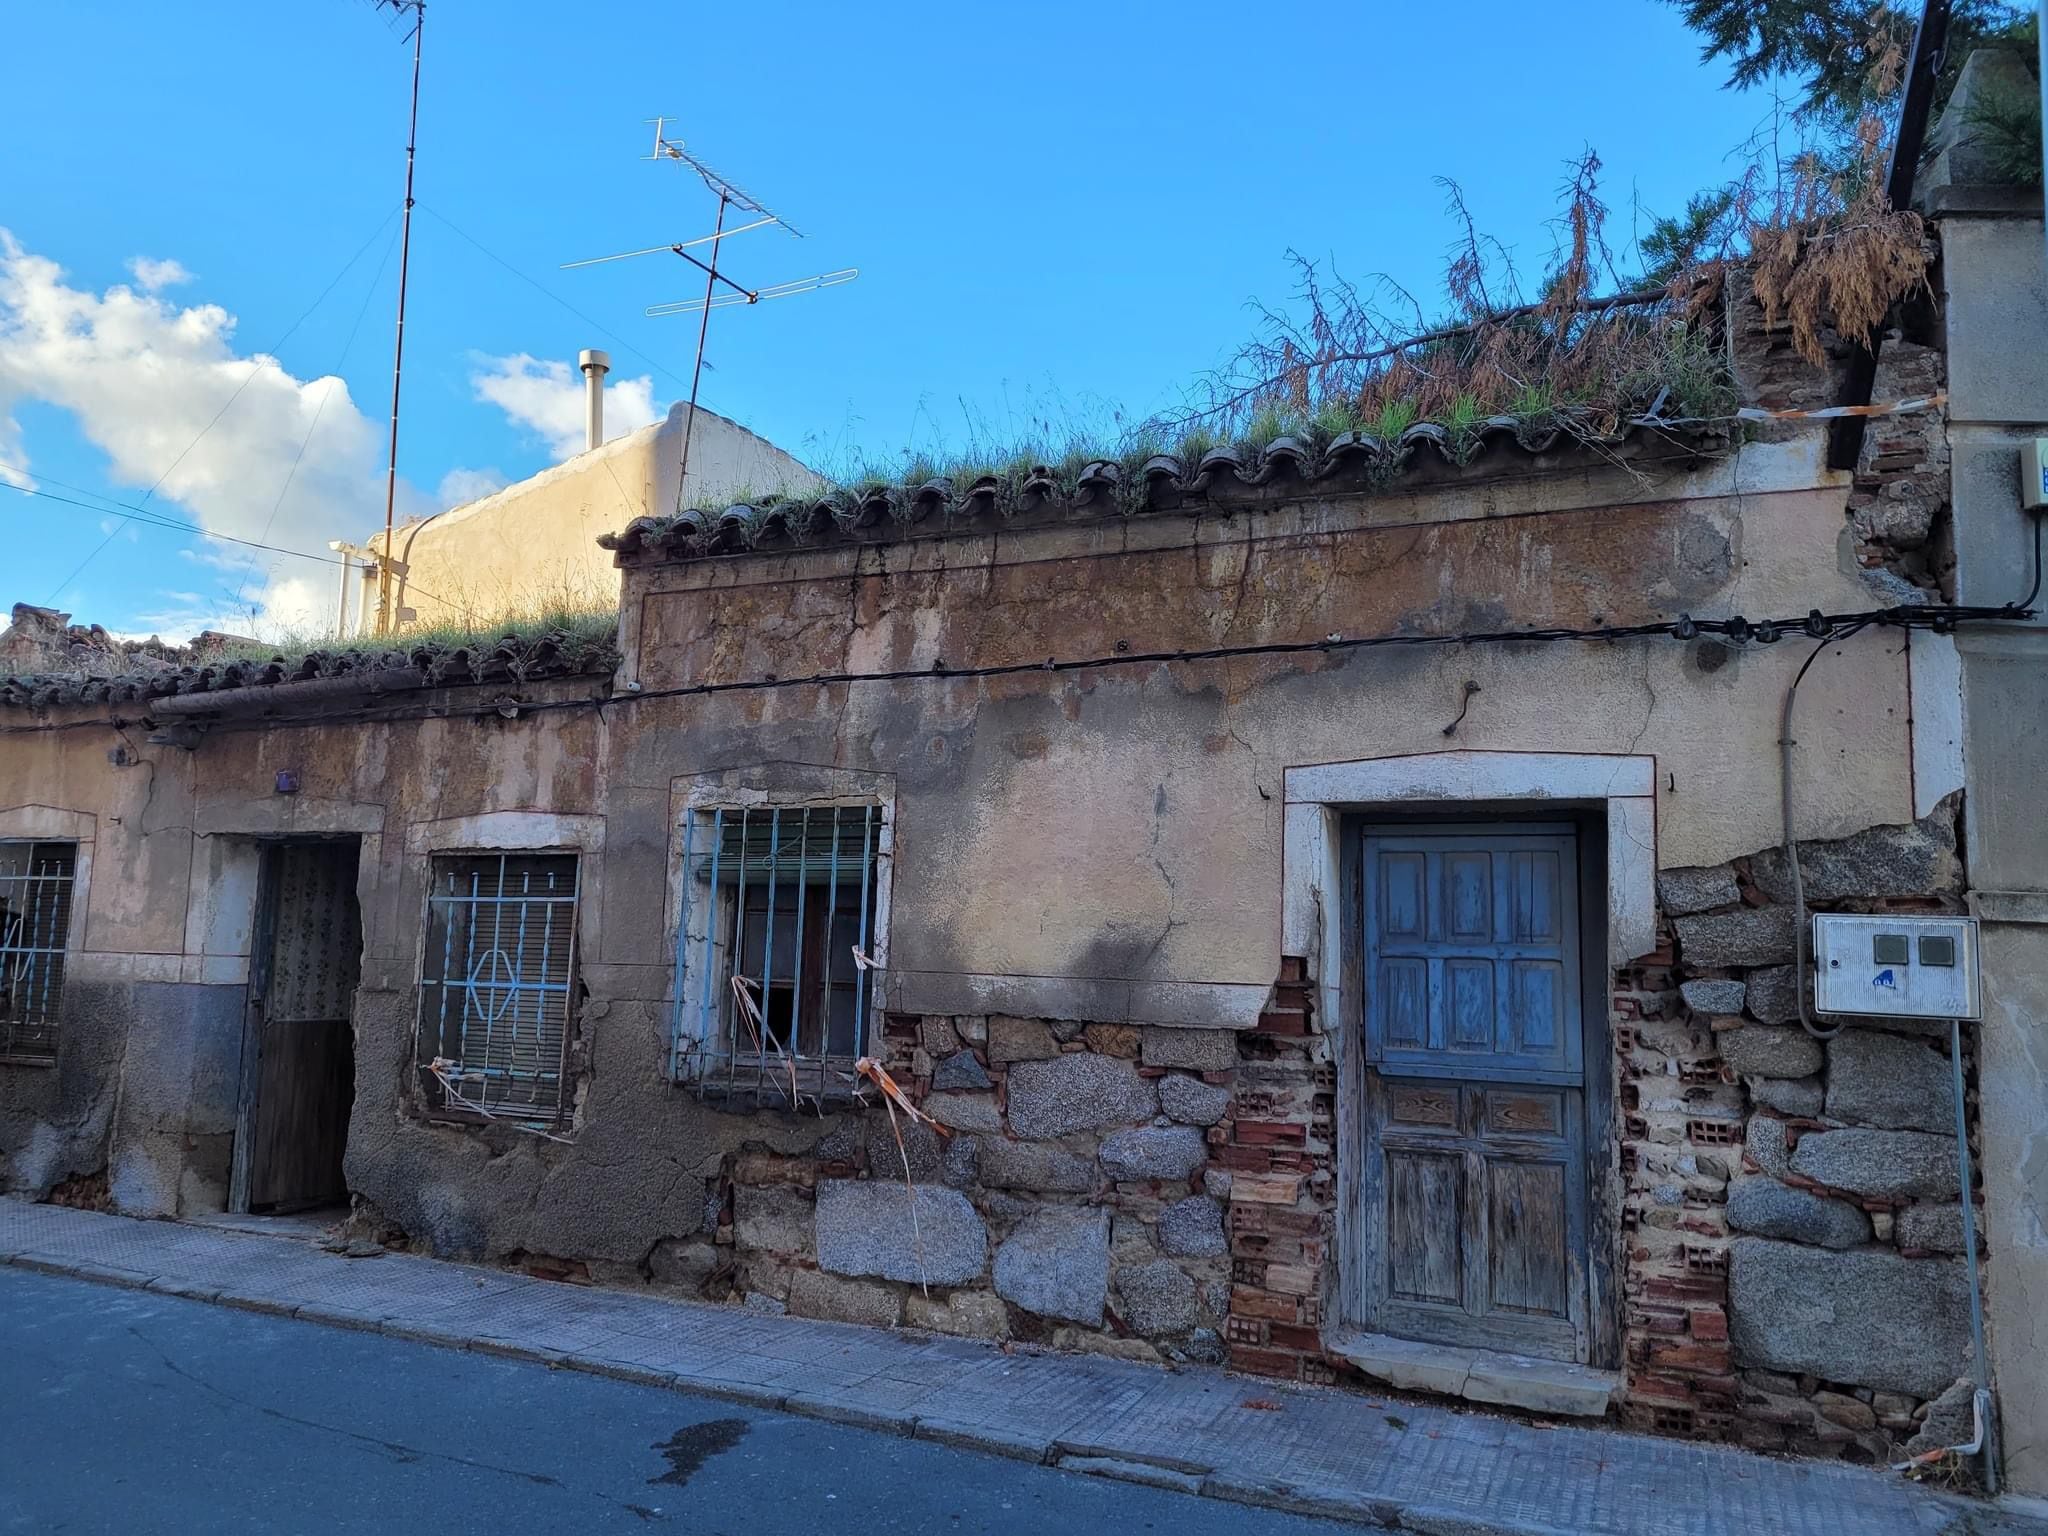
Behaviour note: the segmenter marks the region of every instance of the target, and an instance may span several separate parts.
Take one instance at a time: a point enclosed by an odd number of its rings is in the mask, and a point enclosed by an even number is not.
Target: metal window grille
[[[52,1061],[56,1053],[65,975],[66,949],[76,864],[75,843],[9,842],[0,844],[0,1056]]]
[[[417,1061],[429,1098],[445,1110],[536,1121],[557,1121],[567,1112],[566,1079],[579,879],[578,858],[571,854],[497,853],[435,856],[421,984]]]
[[[675,958],[673,1037],[675,1076],[706,1089],[786,1098],[843,1095],[850,1087],[853,1062],[867,1052],[872,1013],[871,982],[860,959],[872,952],[884,827],[882,807],[868,804],[796,807],[742,807],[693,812],[684,822],[683,875]]]

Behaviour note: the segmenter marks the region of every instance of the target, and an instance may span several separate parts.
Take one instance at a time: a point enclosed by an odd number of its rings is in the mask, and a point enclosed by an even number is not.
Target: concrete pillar
[[[1966,626],[1955,638],[1961,678],[1968,867],[1974,908],[1982,920],[1985,1015],[1981,1032],[1980,1107],[1991,1356],[2002,1416],[2005,1479],[2016,1492],[2048,1495],[2048,1244],[2048,821],[2040,788],[2048,756],[2048,625],[2036,622]],[[2026,439],[2048,435],[2048,272],[2039,192],[1969,183],[1975,156],[1943,148],[1920,192],[1941,236],[1958,602],[1995,605],[2020,600],[2032,578],[2034,523],[2019,503],[2019,447]]]

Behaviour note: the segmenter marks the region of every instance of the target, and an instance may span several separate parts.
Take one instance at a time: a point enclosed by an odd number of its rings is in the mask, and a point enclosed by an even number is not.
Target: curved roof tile
[[[982,474],[964,487],[944,475],[910,486],[870,485],[855,491],[833,491],[814,501],[729,508],[720,514],[687,508],[672,516],[639,518],[597,541],[624,561],[696,558],[766,548],[862,540],[881,525],[957,524],[996,512],[1006,521],[1050,510],[1078,518],[1141,515],[1207,499],[1222,513],[1276,504],[1267,487],[1295,482],[1329,492],[1366,488],[1388,472],[1412,471],[1425,448],[1433,461],[1457,467],[1504,447],[1532,458],[1581,443],[1616,444],[1648,431],[1696,447],[1719,434],[1683,433],[1652,417],[1639,418],[1606,432],[1558,413],[1537,417],[1493,416],[1459,432],[1440,422],[1416,421],[1390,441],[1360,430],[1339,434],[1320,446],[1302,436],[1285,434],[1258,450],[1219,445],[1191,464],[1172,454],[1154,454],[1131,469],[1109,458],[1087,461],[1069,482],[1055,468],[1035,464],[1015,481]]]

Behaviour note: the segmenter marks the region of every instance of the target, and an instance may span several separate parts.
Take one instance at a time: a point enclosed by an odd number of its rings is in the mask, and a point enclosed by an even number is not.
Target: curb
[[[401,1341],[561,1369],[704,1399],[925,1441],[936,1445],[1245,1506],[1424,1536],[1584,1536],[1581,1532],[1543,1523],[1405,1502],[1331,1485],[1304,1484],[1217,1469],[1191,1461],[1128,1452],[1112,1445],[1027,1433],[992,1425],[874,1409],[825,1395],[761,1384],[698,1376],[606,1357],[459,1334],[448,1327],[250,1294],[93,1262],[56,1259],[28,1252],[0,1253],[0,1265],[339,1329],[379,1334]],[[1957,1502],[1945,1531],[1975,1531],[1972,1517],[1994,1516],[1993,1530],[2042,1529],[2029,1522],[2006,1527],[1995,1522],[1997,1511]]]
[[[1146,1459],[1108,1446],[1028,1435],[993,1427],[870,1409],[819,1395],[755,1384],[692,1376],[590,1355],[462,1335],[443,1329],[229,1291],[113,1267],[17,1254],[0,1256],[2,1265],[356,1332],[374,1333],[412,1343],[535,1364],[827,1423],[921,1440],[938,1445],[1188,1495],[1427,1536],[1576,1536],[1556,1528],[1412,1507],[1333,1489],[1318,1489],[1217,1472],[1205,1465],[1168,1458]]]

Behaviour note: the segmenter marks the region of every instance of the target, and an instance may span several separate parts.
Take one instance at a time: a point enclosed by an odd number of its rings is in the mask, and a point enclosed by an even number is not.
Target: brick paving
[[[293,1236],[152,1222],[0,1198],[0,1263],[559,1366],[1227,1500],[1445,1536],[1707,1536],[1740,1529],[1803,1536],[2048,1534],[2048,1526],[1867,1470],[1606,1430],[1542,1426],[1426,1403],[1254,1379],[1210,1369],[1172,1370],[1093,1356],[1003,1351],[989,1344],[776,1316],[619,1290],[598,1290],[406,1255],[350,1259]]]

